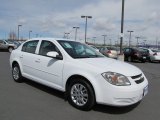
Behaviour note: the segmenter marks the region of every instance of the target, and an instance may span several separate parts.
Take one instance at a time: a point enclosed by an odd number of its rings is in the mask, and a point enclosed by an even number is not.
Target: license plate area
[[[148,86],[146,86],[143,90],[143,96],[147,96],[146,95],[148,92]]]

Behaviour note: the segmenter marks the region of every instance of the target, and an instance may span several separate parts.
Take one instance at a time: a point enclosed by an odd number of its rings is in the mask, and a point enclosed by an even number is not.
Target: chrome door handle
[[[23,54],[22,56],[19,57],[22,58],[23,58]]]

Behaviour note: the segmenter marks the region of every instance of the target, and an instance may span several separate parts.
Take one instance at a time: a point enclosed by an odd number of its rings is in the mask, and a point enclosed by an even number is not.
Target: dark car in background
[[[137,60],[142,62],[146,62],[149,58],[149,52],[143,49],[139,48],[124,48],[123,50],[124,56],[124,60],[127,61],[131,62]]]

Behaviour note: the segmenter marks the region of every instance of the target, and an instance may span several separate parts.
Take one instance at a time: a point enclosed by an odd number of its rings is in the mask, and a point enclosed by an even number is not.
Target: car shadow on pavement
[[[133,105],[122,107],[117,107],[104,105],[96,104],[94,108],[92,109],[95,111],[104,113],[113,114],[122,114],[127,113],[131,111],[137,107],[140,103],[139,101],[138,103],[137,103]]]
[[[27,79],[25,78],[24,77],[23,83],[25,83],[31,86],[43,91],[47,93],[55,96],[61,98],[65,100],[65,96],[64,92],[62,92],[52,88],[46,86],[35,82]]]
[[[4,50],[0,49],[0,52],[8,52],[8,50]]]
[[[139,102],[135,104],[130,106],[124,107],[116,107],[104,105],[97,104],[94,106],[92,110],[95,111],[104,113],[113,114],[122,114],[127,113],[131,111],[138,106],[140,102]],[[27,84],[33,87],[43,91],[49,94],[60,98],[65,100],[66,101],[65,93],[52,88],[48,87],[44,85],[42,85],[33,81],[29,80],[25,78],[24,77],[23,83]]]

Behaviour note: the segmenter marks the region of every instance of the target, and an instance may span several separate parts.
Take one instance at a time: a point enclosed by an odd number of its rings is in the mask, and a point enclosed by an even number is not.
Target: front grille
[[[134,81],[138,84],[139,84],[143,82],[144,81],[144,77],[139,78],[141,79]]]
[[[142,74],[138,74],[140,75],[132,76],[131,77],[132,79],[136,79],[142,76]]]
[[[138,74],[140,75],[131,76],[131,78],[136,82],[134,83],[139,84],[143,82],[144,80],[144,76],[143,78],[142,74]]]

